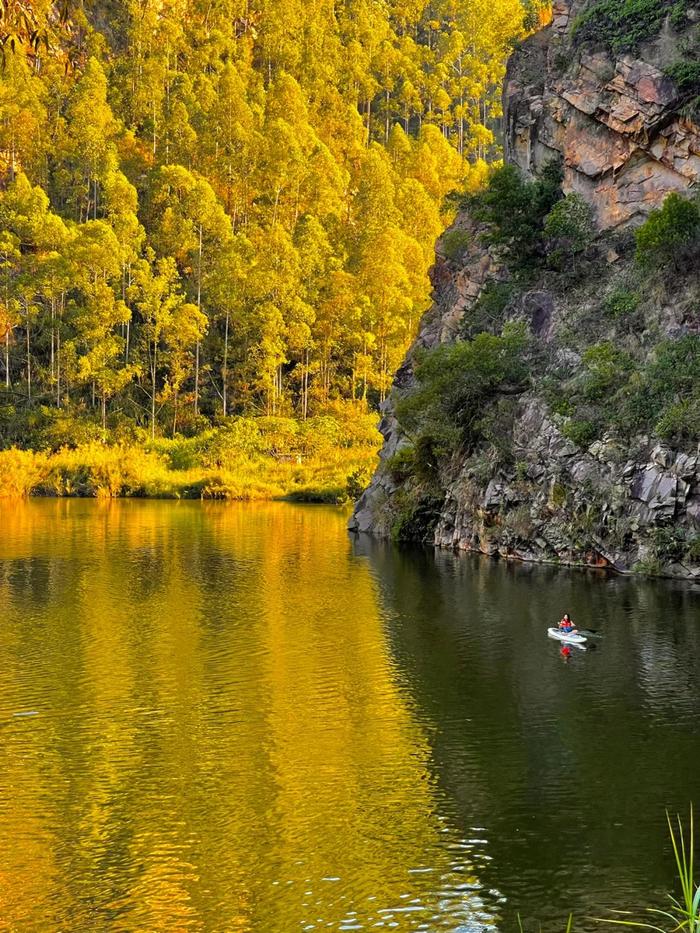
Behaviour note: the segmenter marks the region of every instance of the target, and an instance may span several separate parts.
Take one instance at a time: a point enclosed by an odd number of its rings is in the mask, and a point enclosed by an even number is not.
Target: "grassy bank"
[[[298,501],[343,502],[356,497],[369,479],[375,464],[380,438],[375,426],[376,416],[358,413],[351,418],[324,416],[301,422],[284,418],[232,418],[222,425],[195,436],[152,440],[146,437],[117,441],[108,437],[102,442],[90,441],[76,446],[31,450],[12,448],[0,451],[0,497],[47,496],[183,498],[240,500],[288,498]]]

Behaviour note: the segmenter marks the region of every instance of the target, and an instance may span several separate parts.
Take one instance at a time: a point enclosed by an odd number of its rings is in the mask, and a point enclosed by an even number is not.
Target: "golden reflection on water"
[[[403,690],[386,641],[374,580],[365,562],[351,555],[342,517],[336,510],[283,504],[241,505],[141,502],[33,501],[0,505],[0,672],[0,930],[281,931],[324,929],[472,930],[494,921],[463,843],[439,814],[427,737]]]

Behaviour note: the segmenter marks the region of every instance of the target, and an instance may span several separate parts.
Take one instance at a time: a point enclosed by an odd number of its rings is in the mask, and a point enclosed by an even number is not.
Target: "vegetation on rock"
[[[482,242],[496,247],[503,255],[513,273],[527,275],[541,263],[546,253],[546,221],[557,202],[562,199],[561,185],[563,174],[558,162],[552,161],[544,170],[539,178],[530,181],[525,179],[514,165],[506,165],[492,173],[485,190],[465,204],[475,218],[488,226]]]
[[[678,29],[684,24],[688,0],[593,0],[574,21],[572,32],[575,42],[606,45],[616,54],[637,50],[640,44],[657,36],[667,19]]]

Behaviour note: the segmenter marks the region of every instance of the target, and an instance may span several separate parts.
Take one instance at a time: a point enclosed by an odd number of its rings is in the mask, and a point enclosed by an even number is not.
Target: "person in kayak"
[[[575,634],[576,632],[573,621],[571,619],[567,611],[562,619],[559,624],[559,630],[566,634]]]

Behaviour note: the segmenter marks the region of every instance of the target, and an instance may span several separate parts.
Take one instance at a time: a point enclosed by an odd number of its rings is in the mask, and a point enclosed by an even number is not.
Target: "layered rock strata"
[[[555,156],[564,160],[564,191],[577,191],[594,206],[601,230],[631,223],[660,205],[670,191],[686,192],[700,175],[700,128],[680,115],[682,97],[676,85],[664,74],[684,36],[671,36],[667,29],[636,56],[626,55],[616,60],[605,49],[576,52],[571,46],[570,29],[581,4],[556,0],[552,25],[526,43],[510,61],[504,89],[506,159],[532,175]]]

